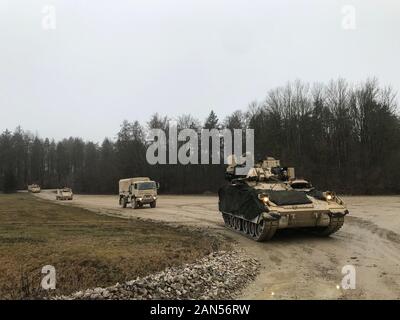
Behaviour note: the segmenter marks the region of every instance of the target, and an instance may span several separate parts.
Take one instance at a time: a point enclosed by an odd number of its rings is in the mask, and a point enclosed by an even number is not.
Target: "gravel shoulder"
[[[196,263],[187,264],[177,267],[171,267],[157,273],[121,284],[117,284],[107,288],[97,288],[80,291],[68,296],[63,296],[57,297],[57,299],[70,300],[89,300],[107,299],[105,300],[133,299],[137,300],[144,299],[155,299],[159,300],[168,299],[200,299],[204,300],[215,299],[232,299],[248,283],[254,279],[259,269],[259,263],[254,259],[249,257],[242,252],[236,250],[232,251],[224,251],[214,252],[207,256],[198,260]]]
[[[257,259],[260,263],[259,273],[255,280],[245,288],[239,299],[400,299],[400,196],[389,197],[344,197],[350,212],[342,229],[329,238],[319,238],[299,232],[279,232],[271,242],[258,243],[225,229],[217,207],[218,199],[214,196],[183,196],[163,195],[159,197],[158,207],[154,209],[145,208],[136,210],[117,208],[117,196],[99,196],[77,195],[74,200],[63,204],[82,207],[98,213],[127,218],[138,218],[165,222],[169,224],[201,228],[230,237],[237,242],[237,246],[250,257]],[[356,290],[345,290],[341,288],[343,266],[351,264],[356,268]],[[54,193],[42,192],[39,197],[54,200]]]

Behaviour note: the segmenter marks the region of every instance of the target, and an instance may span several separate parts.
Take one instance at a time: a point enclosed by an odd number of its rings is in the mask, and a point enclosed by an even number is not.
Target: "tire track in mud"
[[[362,228],[366,229],[382,238],[388,240],[397,244],[400,244],[400,234],[397,233],[393,231],[379,226],[373,222],[372,221],[357,217],[350,216],[345,219],[350,223],[352,223],[361,228]]]
[[[264,259],[262,263],[264,268],[254,284],[250,285],[242,297],[247,298],[267,299],[278,298],[289,298],[312,299],[316,298],[357,299],[400,299],[400,264],[399,235],[393,231],[380,227],[373,223],[359,218],[354,218],[347,222],[341,230],[329,238],[316,238],[299,233],[295,235],[278,236],[269,243],[258,246],[249,246],[249,250],[253,250],[261,258],[264,250],[269,252],[270,258]],[[357,283],[356,290],[333,290],[333,288],[340,284],[343,276],[341,272],[342,267],[349,264],[356,266]],[[283,277],[287,277],[287,282],[293,282],[292,286],[285,286],[281,279]],[[278,266],[286,266],[287,273],[280,272]],[[274,296],[270,296],[269,292],[274,292]],[[301,283],[305,288],[298,288]]]

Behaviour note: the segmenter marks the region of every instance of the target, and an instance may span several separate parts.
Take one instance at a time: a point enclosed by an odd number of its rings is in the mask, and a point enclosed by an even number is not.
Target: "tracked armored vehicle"
[[[35,193],[40,193],[41,191],[41,190],[40,186],[36,184],[31,184],[33,185],[28,185],[28,192]]]
[[[303,191],[292,188],[289,182],[295,179],[294,168],[280,167],[280,161],[269,157],[259,162],[245,176],[236,174],[237,165],[234,161],[227,169],[226,176],[230,183],[219,189],[219,209],[222,214],[226,227],[241,233],[257,241],[270,240],[278,229],[295,228],[301,228],[321,236],[328,236],[340,229],[344,222],[344,218],[348,211],[344,203],[334,192],[328,191],[322,192],[312,188]]]

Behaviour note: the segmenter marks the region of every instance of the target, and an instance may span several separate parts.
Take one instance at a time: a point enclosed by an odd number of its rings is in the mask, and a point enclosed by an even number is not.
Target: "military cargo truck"
[[[134,177],[136,178],[121,179],[119,182],[119,205],[125,209],[129,203],[132,208],[136,209],[141,207],[146,204],[149,204],[151,208],[155,208],[157,201],[157,189],[159,188],[159,184],[147,177]]]
[[[281,167],[280,161],[268,156],[266,159],[259,162],[245,175],[236,175],[236,168],[240,165],[234,161],[227,168],[226,175],[230,183],[220,188],[219,192],[219,209],[222,214],[226,227],[241,233],[257,241],[270,240],[278,229],[295,228],[301,228],[322,236],[328,236],[341,228],[344,222],[344,217],[349,213],[343,201],[333,191],[319,191],[314,188],[303,188],[307,191],[299,191],[291,187],[289,181],[295,181],[294,168]]]

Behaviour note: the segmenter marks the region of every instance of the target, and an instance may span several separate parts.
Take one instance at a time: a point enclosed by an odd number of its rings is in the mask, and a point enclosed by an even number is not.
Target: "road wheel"
[[[249,221],[244,220],[242,224],[243,230],[244,233],[248,235],[249,233]]]
[[[234,221],[234,229],[238,231],[242,230],[241,229],[242,221],[240,218],[236,217]]]
[[[256,237],[260,237],[263,233],[265,228],[265,223],[262,219],[259,224],[256,224],[255,233]]]
[[[150,207],[152,208],[156,208],[156,201],[154,201],[150,203]]]
[[[229,219],[229,226],[230,228],[234,228],[234,223],[235,217],[234,216],[230,216]]]
[[[261,220],[257,225],[256,223],[254,240],[258,241],[262,241],[269,240],[273,237],[278,227],[279,222],[275,221],[269,221]]]
[[[238,230],[236,229],[237,227],[237,220],[238,218],[237,217],[233,217],[232,220],[232,227],[234,230]]]
[[[251,237],[255,237],[256,228],[256,224],[251,222],[249,222],[249,234]]]

